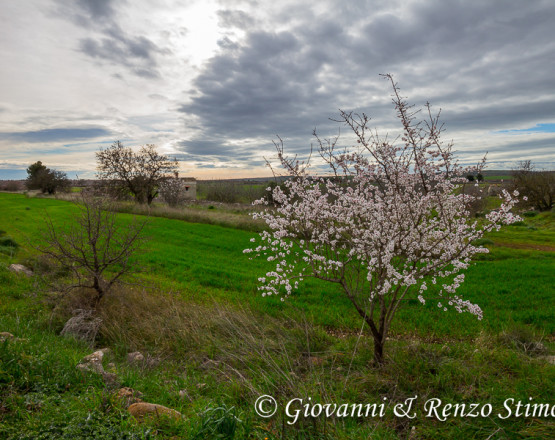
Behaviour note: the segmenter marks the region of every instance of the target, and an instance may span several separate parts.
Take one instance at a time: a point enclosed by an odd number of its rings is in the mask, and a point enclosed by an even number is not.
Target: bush
[[[3,246],[17,248],[18,246],[17,242],[15,240],[8,236],[3,236],[5,237],[0,237],[0,246]]]
[[[15,240],[8,236],[2,236],[1,231],[0,232],[0,253],[2,253],[6,255],[13,256],[17,250],[19,246],[17,242]]]
[[[507,226],[526,226],[526,223],[523,221],[517,221]]]
[[[484,238],[480,238],[482,239],[474,240],[472,243],[472,245],[477,246],[483,246],[490,245],[494,245],[494,242],[490,239]]]
[[[17,181],[2,181],[4,182],[0,182],[0,190],[5,191],[11,192],[20,191],[24,189],[24,185],[21,182]]]
[[[240,199],[241,193],[240,188],[238,183],[231,181],[219,180],[221,181],[203,182],[199,187],[199,191],[206,200],[223,203],[238,203]]]
[[[523,326],[518,326],[503,332],[500,336],[500,340],[505,345],[530,355],[542,355],[548,351],[542,342],[536,338],[533,332],[530,328]]]

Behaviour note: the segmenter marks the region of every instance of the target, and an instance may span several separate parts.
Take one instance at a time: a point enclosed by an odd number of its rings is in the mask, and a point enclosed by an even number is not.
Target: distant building
[[[179,179],[183,182],[184,186],[184,194],[186,199],[189,200],[196,200],[197,187],[197,183],[195,178],[191,177],[182,177]]]

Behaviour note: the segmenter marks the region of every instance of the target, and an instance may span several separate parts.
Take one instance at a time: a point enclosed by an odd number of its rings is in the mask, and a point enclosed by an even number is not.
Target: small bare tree
[[[55,225],[50,217],[46,217],[46,227],[44,233],[46,245],[39,247],[40,251],[56,260],[62,266],[71,269],[77,280],[77,284],[71,287],[85,287],[93,289],[96,295],[93,299],[95,306],[107,294],[114,284],[134,268],[130,258],[137,250],[144,239],[143,232],[147,220],[138,221],[136,217],[131,223],[123,224],[117,221],[116,214],[111,208],[110,202],[105,199],[85,192],[82,196],[82,203],[79,207],[80,212],[73,216],[72,222],[63,228]]]
[[[131,193],[137,202],[150,204],[158,194],[158,187],[161,181],[177,172],[178,165],[176,160],[172,161],[166,156],[158,153],[155,145],[150,144],[142,147],[135,153],[130,147],[125,147],[119,140],[106,149],[102,149],[96,153],[98,174],[99,179],[110,181],[112,186]]]
[[[513,179],[512,181],[514,188],[518,190],[522,197],[526,197],[528,204],[540,211],[546,211],[552,209],[555,201],[555,171],[542,171],[536,170],[530,160],[520,162],[517,169],[512,172]]]

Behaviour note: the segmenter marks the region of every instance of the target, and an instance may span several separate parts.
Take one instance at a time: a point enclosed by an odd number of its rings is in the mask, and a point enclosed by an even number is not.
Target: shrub
[[[5,191],[11,192],[20,191],[24,189],[24,186],[21,182],[17,181],[3,181],[5,182],[0,182],[0,190]]]
[[[0,237],[0,246],[11,247],[16,248],[19,246],[17,242],[12,238],[8,236],[2,236],[4,237]]]
[[[510,226],[526,226],[526,223],[523,221],[520,220],[518,221],[513,222]]]
[[[541,341],[537,340],[534,334],[530,328],[523,326],[517,326],[509,330],[504,331],[500,336],[500,340],[506,345],[530,355],[539,355],[544,354],[548,351]]]
[[[490,239],[484,238],[480,238],[482,239],[474,240],[472,243],[472,245],[477,246],[483,246],[490,245],[494,245],[494,242]]]
[[[231,181],[218,180],[220,181],[203,182],[199,184],[199,192],[206,200],[223,203],[235,203],[239,202],[241,194],[240,193],[240,187],[238,183]]]
[[[12,238],[8,236],[1,236],[4,235],[0,233],[0,253],[2,253],[11,257],[15,254],[19,246],[17,242]]]

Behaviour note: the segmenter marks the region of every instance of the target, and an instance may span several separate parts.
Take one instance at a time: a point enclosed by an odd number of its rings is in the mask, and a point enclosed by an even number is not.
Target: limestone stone
[[[33,275],[33,274],[32,270],[23,265],[19,264],[12,264],[9,266],[9,270],[15,273],[22,273],[29,277]]]
[[[182,417],[182,414],[175,410],[166,407],[162,405],[149,403],[145,402],[139,402],[133,404],[129,406],[128,411],[132,416],[139,420],[143,419],[146,417],[155,417],[153,418],[168,417],[178,419]]]
[[[8,332],[0,332],[0,342],[2,342],[6,340],[14,339],[14,335]]]
[[[131,352],[133,353],[128,353],[127,358],[128,363],[133,364],[135,364],[143,362],[145,358],[143,354],[139,352]]]
[[[77,366],[78,369],[82,371],[91,371],[100,374],[104,374],[104,369],[102,364],[102,360],[104,356],[104,352],[101,350],[97,350],[91,354],[86,356],[81,360]]]
[[[141,398],[142,393],[131,388],[127,387],[122,387],[117,391],[116,395],[117,399],[121,401],[122,405],[127,408],[132,404],[142,402]]]

